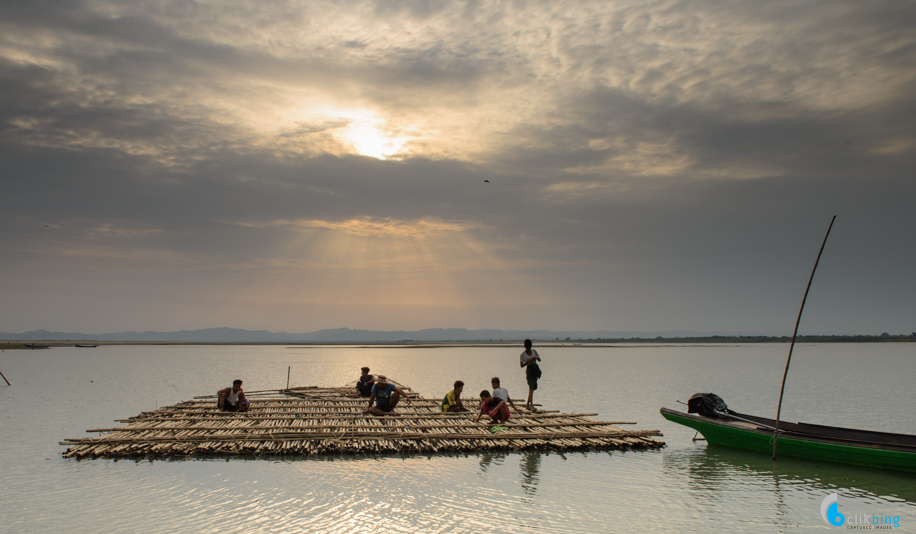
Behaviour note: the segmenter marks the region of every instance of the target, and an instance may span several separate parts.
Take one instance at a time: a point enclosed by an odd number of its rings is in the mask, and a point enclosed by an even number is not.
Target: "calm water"
[[[840,512],[900,517],[900,531],[916,532],[916,475],[786,459],[771,462],[769,456],[711,447],[692,441],[693,431],[665,421],[657,412],[698,391],[715,391],[738,411],[773,416],[788,345],[656,347],[652,346],[541,348],[543,378],[535,399],[553,410],[599,412],[602,420],[638,420],[638,427],[662,429],[667,448],[646,452],[532,453],[405,457],[158,461],[63,460],[58,440],[85,436],[85,429],[115,426],[111,421],[215,391],[240,376],[248,390],[283,388],[291,365],[293,385],[340,385],[354,381],[363,364],[407,384],[426,397],[441,397],[458,378],[473,392],[487,386],[496,374],[515,399],[526,394],[524,376],[517,363],[521,348],[412,348],[135,346],[0,352],[0,368],[14,386],[0,386],[0,532],[246,532],[444,532],[566,533],[655,531],[710,532],[790,532],[832,529],[820,517],[820,503],[830,492],[840,493]],[[782,409],[786,419],[916,434],[916,388],[916,344],[798,345]]]

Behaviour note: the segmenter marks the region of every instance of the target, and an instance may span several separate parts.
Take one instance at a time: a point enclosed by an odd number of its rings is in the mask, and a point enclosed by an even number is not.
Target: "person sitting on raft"
[[[361,374],[356,385],[358,397],[369,397],[371,394],[372,387],[375,383],[375,378],[369,373],[370,369],[369,367],[361,367]]]
[[[480,394],[481,403],[475,422],[479,422],[481,415],[486,414],[491,418],[491,424],[504,424],[510,417],[510,413],[505,401],[497,397],[492,397],[488,390],[483,390]]]
[[[513,410],[517,410],[517,409],[510,397],[508,391],[500,386],[500,379],[497,377],[493,377],[491,380],[491,385],[493,389],[492,393],[492,397],[506,401],[510,405]]]
[[[250,401],[246,398],[241,386],[243,381],[236,378],[231,386],[218,391],[218,409],[223,412],[248,412],[250,405]]]
[[[388,382],[385,375],[380,375],[375,378],[375,383],[372,387],[369,399],[369,408],[363,413],[369,413],[378,416],[397,415],[394,410],[402,395],[409,404],[411,398],[403,390]],[[375,406],[372,405],[374,400]]]
[[[462,412],[467,412],[471,411],[463,407],[460,397],[461,393],[463,390],[464,382],[459,380],[454,383],[454,389],[448,392],[445,396],[442,402],[442,412],[449,412],[453,413]]]

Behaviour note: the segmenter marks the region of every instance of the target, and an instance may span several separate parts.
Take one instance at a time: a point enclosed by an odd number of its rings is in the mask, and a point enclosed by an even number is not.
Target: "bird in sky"
[[[490,181],[485,179],[484,182],[486,183],[490,183]]]

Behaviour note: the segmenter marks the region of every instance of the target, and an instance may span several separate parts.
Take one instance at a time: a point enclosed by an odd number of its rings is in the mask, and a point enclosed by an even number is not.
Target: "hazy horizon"
[[[151,331],[108,332],[102,333],[31,331],[18,333],[0,332],[0,340],[19,341],[95,341],[106,342],[231,343],[323,343],[370,343],[374,342],[393,343],[409,341],[416,342],[468,342],[511,341],[517,343],[526,338],[531,338],[541,343],[557,341],[655,339],[698,339],[715,337],[728,338],[789,338],[790,334],[750,332],[646,331],[609,331],[494,330],[486,329],[471,330],[462,328],[436,328],[413,331],[386,331],[343,328],[321,330],[310,332],[289,332],[262,330],[249,330],[222,327],[208,329],[165,332]],[[916,333],[860,333],[855,336],[886,337],[916,337]],[[802,332],[798,336],[845,336],[842,334]]]
[[[791,332],[812,267],[831,216],[837,216],[801,320],[801,331],[851,334],[916,331],[916,248],[911,244],[916,223],[916,4],[887,1],[768,1],[734,4],[677,0],[551,3],[376,1],[287,3],[117,2],[0,3],[0,150],[4,207],[0,214],[0,330],[84,332],[199,329],[229,325],[254,330],[307,332],[343,326],[375,330],[416,330],[454,324],[465,328],[652,331]]]

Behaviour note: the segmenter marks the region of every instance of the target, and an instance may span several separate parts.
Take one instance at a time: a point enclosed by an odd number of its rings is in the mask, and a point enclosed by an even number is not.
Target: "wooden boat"
[[[916,472],[916,436],[803,423],[792,423],[779,420],[779,455],[904,471]],[[775,420],[728,411],[702,415],[661,408],[660,414],[668,420],[699,431],[710,444],[742,449],[772,454]]]
[[[75,344],[75,347],[78,348],[96,348],[99,346],[95,344]]]
[[[23,344],[24,346],[33,350],[38,349],[49,349],[51,345],[44,344],[46,345],[40,345],[36,343],[32,343],[31,345],[29,344]]]
[[[808,459],[912,472],[916,472],[916,436],[803,423],[791,423],[781,420],[780,414],[787,376],[803,310],[817,266],[836,216],[831,221],[814,265],[797,318],[781,387],[776,420],[732,412],[720,397],[711,393],[697,393],[688,400],[688,414],[662,407],[659,413],[668,420],[698,430],[710,444],[768,453],[774,461],[778,454]]]

